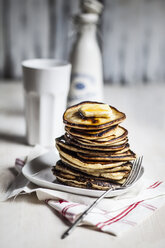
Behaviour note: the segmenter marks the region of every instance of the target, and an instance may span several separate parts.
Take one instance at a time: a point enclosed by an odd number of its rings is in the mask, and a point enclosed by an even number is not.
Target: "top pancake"
[[[111,116],[107,118],[93,117],[84,117],[79,111],[79,110],[82,105],[98,104],[102,104],[104,103],[93,102],[87,101],[85,102],[81,102],[81,103],[68,108],[65,112],[63,116],[63,122],[64,122],[66,126],[81,129],[92,130],[99,129],[103,129],[120,123],[126,118],[125,114],[119,111],[115,108],[111,106],[110,107],[112,111],[112,112]]]

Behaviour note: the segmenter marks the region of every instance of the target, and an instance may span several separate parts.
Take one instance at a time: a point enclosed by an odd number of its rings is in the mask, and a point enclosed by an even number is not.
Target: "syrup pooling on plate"
[[[53,168],[53,173],[60,183],[81,188],[92,189],[106,190],[112,187],[118,187],[125,182],[131,170],[132,162],[136,157],[135,153],[131,151],[128,142],[128,130],[118,125],[126,118],[125,114],[113,107],[103,103],[93,102],[83,102],[67,109],[63,115],[63,119],[66,133],[62,136],[56,139],[56,145],[61,159],[57,163]]]

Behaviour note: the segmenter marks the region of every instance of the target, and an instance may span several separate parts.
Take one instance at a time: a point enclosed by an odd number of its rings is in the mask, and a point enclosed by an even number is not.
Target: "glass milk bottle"
[[[101,52],[97,40],[97,25],[99,17],[98,14],[92,13],[84,13],[77,16],[75,20],[78,26],[78,30],[77,39],[72,51],[71,58],[72,68],[71,81],[69,93],[68,98],[68,106],[76,104],[82,101],[94,100],[95,101],[102,101],[103,97],[103,86],[102,65],[102,61]]]

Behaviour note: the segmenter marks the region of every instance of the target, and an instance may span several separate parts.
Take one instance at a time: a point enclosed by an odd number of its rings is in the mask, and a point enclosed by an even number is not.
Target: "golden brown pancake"
[[[88,132],[85,130],[81,130],[81,129],[79,130],[74,128],[66,127],[65,128],[66,132],[70,134],[74,137],[77,137],[87,139],[94,140],[103,138],[108,137],[115,134],[116,133],[117,125],[113,126],[112,126],[108,128],[102,130],[92,131],[93,132],[88,131]]]
[[[81,153],[77,153],[77,156],[84,159],[88,160],[99,161],[130,161],[135,159],[136,157],[136,155],[130,150],[126,151],[128,152],[115,154],[110,154],[106,155],[108,154],[103,155],[98,154],[94,155]]]
[[[77,137],[76,136],[76,140],[80,142],[88,143],[94,145],[100,145],[104,144],[105,145],[109,145],[111,143],[117,143],[122,140],[126,138],[128,133],[128,131],[122,127],[118,126],[113,135],[106,137],[98,139],[93,140]],[[75,137],[70,134],[69,135],[70,137],[74,139],[75,139]]]
[[[69,155],[75,154],[76,156],[76,157],[85,159],[85,160],[100,161],[130,161],[135,159],[136,157],[136,155],[130,150],[126,151],[122,153],[115,153],[109,152],[105,153],[95,152],[95,154],[77,152],[70,149],[71,148],[67,149],[67,148],[63,146],[59,146],[57,143],[56,146],[59,152],[61,151],[67,153]]]
[[[88,140],[75,138],[69,134],[65,133],[65,136],[66,140],[70,143],[75,142],[79,145],[86,145],[87,147],[89,146],[98,147],[96,146],[101,147],[105,147],[117,145],[117,146],[119,145],[126,144],[128,141],[126,134],[125,134],[119,138],[115,138],[109,141],[103,142],[104,141],[97,142],[95,141],[91,142]]]
[[[119,184],[123,183],[123,181],[125,181],[125,175],[124,173],[122,177],[121,175],[117,177],[119,178],[123,178],[119,180],[115,180],[106,178],[98,177],[94,177],[83,172],[80,172],[69,167],[62,163],[62,161],[58,161],[56,166],[54,167],[53,168],[53,173],[59,181],[67,185],[74,186],[82,188],[88,188],[93,189],[106,190],[111,187],[119,187]],[[113,179],[113,174],[112,177]]]
[[[81,143],[74,139],[70,138],[70,136],[68,135],[64,135],[65,140],[69,143],[67,144],[71,144],[77,147],[78,148],[88,149],[96,151],[119,151],[123,149],[128,145],[130,145],[126,142],[128,142],[128,139],[123,140],[125,141],[119,142],[118,143],[120,144],[112,144],[109,146],[93,146],[86,144]]]
[[[87,174],[95,176],[101,176],[101,174],[106,173],[104,174],[115,172],[130,171],[132,167],[132,163],[128,162],[125,162],[118,166],[110,168],[100,169],[93,169],[86,167],[80,167],[72,162],[70,161],[69,161],[63,157],[62,156],[61,162],[68,167],[73,169],[77,171],[80,171]],[[56,165],[57,167],[57,164]]]
[[[63,116],[63,121],[67,127],[75,127],[79,129],[83,129],[87,130],[94,129],[101,129],[115,125],[120,123],[126,118],[125,114],[119,111],[115,108],[111,106],[110,107],[112,111],[111,117],[107,118],[102,118],[88,117],[84,117],[80,114],[79,109],[80,109],[82,105],[93,104],[97,104],[99,103],[97,102],[93,102],[88,101],[84,102],[81,102],[81,103],[68,108],[65,112]],[[98,104],[103,104],[104,103],[100,103]]]
[[[79,147],[72,145],[74,144],[69,144],[65,139],[63,135],[61,139],[61,137],[56,139],[56,146],[59,146],[66,149],[70,151],[78,152],[92,155],[105,156],[103,155],[118,154],[123,153],[129,150],[129,144],[126,145],[122,150],[116,151],[104,151],[104,148],[103,151],[99,151],[95,150],[86,149]]]
[[[59,160],[56,165],[56,170],[60,170],[60,171],[69,175],[71,174],[71,175],[75,174],[80,175],[89,175],[89,174],[93,176],[98,177],[106,178],[110,180],[117,180],[117,181],[122,179],[126,177],[128,173],[128,171],[104,171],[106,172],[98,171],[93,171],[94,174],[92,174],[92,171],[81,171],[74,168],[65,163],[64,163],[60,160]]]
[[[61,148],[58,147],[58,149],[61,159],[65,158],[66,160],[79,166],[80,167],[90,168],[93,169],[99,169],[112,168],[123,164],[123,161],[110,161],[112,160],[106,161],[95,161],[83,159],[77,156],[77,153],[73,152],[68,152],[68,150]]]
[[[124,183],[126,179],[123,179],[118,182],[113,183],[113,182],[102,180],[95,178],[87,177],[89,178],[84,178],[80,177],[76,178],[77,180],[74,180],[75,178],[69,179],[64,177],[64,175],[58,175],[57,171],[55,175],[59,182],[66,185],[74,187],[88,189],[101,190],[105,190],[105,191],[111,188],[115,189],[121,186],[119,185]]]
[[[61,156],[61,161],[65,164],[70,166],[70,167],[82,172],[84,172],[91,175],[97,175],[101,173],[105,173],[121,171],[130,171],[132,166],[133,165],[129,162],[123,162],[119,164],[121,165],[118,165],[114,164],[114,166],[109,168],[100,168],[100,167],[96,169],[94,168],[90,168],[86,166],[87,167],[80,167],[79,165],[75,164],[71,161],[70,161],[65,158]]]

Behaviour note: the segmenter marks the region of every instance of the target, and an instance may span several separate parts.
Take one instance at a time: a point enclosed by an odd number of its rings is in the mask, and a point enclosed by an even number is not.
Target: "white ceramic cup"
[[[71,64],[61,61],[50,59],[33,59],[31,60],[27,60],[22,62],[23,72],[23,77],[25,97],[25,106],[26,128],[26,133],[27,143],[31,145],[40,144],[44,146],[54,146],[54,139],[64,133],[62,116],[66,108],[67,98],[70,82]]]

